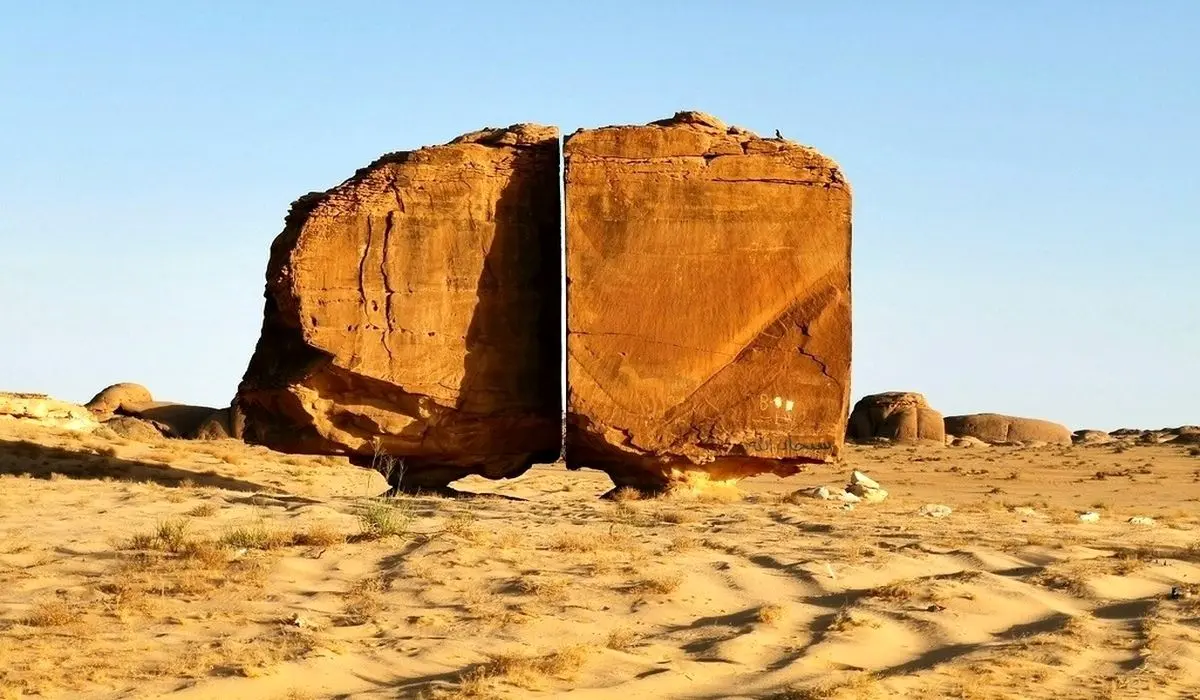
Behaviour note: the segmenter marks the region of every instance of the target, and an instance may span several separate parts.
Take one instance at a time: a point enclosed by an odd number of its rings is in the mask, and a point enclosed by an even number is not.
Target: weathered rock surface
[[[96,415],[103,417],[109,417],[113,415],[124,406],[131,407],[145,405],[153,402],[152,394],[147,388],[139,384],[126,382],[112,385],[107,387],[94,396],[85,406]]]
[[[922,394],[911,392],[889,392],[865,396],[856,403],[849,419],[847,438],[854,441],[864,442],[877,437],[899,442],[934,441],[944,444],[946,436],[942,414],[931,408]]]
[[[142,404],[122,404],[116,412],[116,416],[127,416],[151,422],[167,437],[176,438],[195,438],[198,428],[217,410],[210,407],[159,401]]]
[[[617,484],[654,489],[699,469],[722,481],[765,472],[788,476],[808,464],[834,459],[842,449],[849,401],[851,191],[836,164],[813,149],[780,139],[763,139],[704,114],[688,112],[648,125],[577,131],[564,142],[568,279],[568,364],[567,467],[604,469]]]
[[[853,471],[845,491],[867,502],[881,502],[887,498],[888,492],[877,482],[861,471]]]
[[[517,476],[535,462],[556,460],[561,444],[561,277],[558,131],[551,127],[519,125],[469,134],[444,145],[386,155],[330,191],[307,195],[293,204],[283,231],[271,246],[262,334],[235,399],[234,422],[244,423],[241,438],[283,451],[350,455],[362,462],[372,454],[376,437],[382,450],[404,460],[404,485],[439,486],[472,473],[494,478]]]
[[[44,394],[0,392],[0,420],[15,420],[42,426],[74,431],[92,431],[100,424],[88,409],[80,405],[54,399]]]
[[[987,413],[945,417],[945,432],[952,435],[974,437],[990,444],[1007,444],[1031,442],[1044,442],[1049,444],[1072,445],[1072,433],[1068,428],[1060,424],[1038,419],[1016,417]]]
[[[231,418],[231,409],[227,408],[214,411],[200,423],[192,437],[199,440],[214,440],[230,438],[234,436]]]
[[[103,427],[109,429],[114,434],[121,437],[142,442],[154,442],[164,438],[164,426],[157,425],[151,421],[129,416],[115,416],[103,422]]]
[[[1107,432],[1096,430],[1085,429],[1074,431],[1072,438],[1073,443],[1079,445],[1090,445],[1103,444],[1112,442],[1113,438]]]

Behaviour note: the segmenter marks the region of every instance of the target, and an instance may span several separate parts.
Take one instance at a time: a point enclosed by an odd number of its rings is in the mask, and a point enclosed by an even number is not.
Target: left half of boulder
[[[234,402],[233,428],[243,439],[282,451],[347,455],[360,464],[382,453],[394,459],[393,487],[439,487],[471,473],[497,479],[520,475],[534,463],[555,461],[561,452],[561,288],[559,132],[556,128],[524,124],[466,134],[444,145],[385,155],[330,191],[305,195],[293,204],[282,233],[273,241],[266,277],[263,330]]]

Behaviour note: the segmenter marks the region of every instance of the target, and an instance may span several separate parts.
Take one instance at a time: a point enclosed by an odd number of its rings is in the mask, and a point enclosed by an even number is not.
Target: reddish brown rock
[[[448,144],[384,156],[329,192],[309,194],[295,203],[270,252],[263,331],[234,403],[234,431],[245,439],[284,451],[351,455],[363,462],[373,453],[376,438],[382,451],[404,459],[404,486],[439,486],[471,473],[496,478],[520,475],[533,463],[557,458],[561,439],[561,355],[558,131],[549,127],[520,125],[465,135]]]
[[[957,436],[970,436],[991,444],[1002,444],[1028,442],[1040,442],[1063,445],[1072,445],[1072,433],[1067,427],[1054,422],[1038,419],[1007,416],[997,414],[984,413],[958,416],[949,416],[944,419],[945,433]]]
[[[654,489],[699,475],[720,480],[767,472],[788,476],[807,464],[833,459],[842,448],[848,404],[851,324],[850,297],[851,192],[836,163],[810,148],[780,139],[763,139],[704,114],[687,112],[646,126],[613,127],[575,132],[564,144],[568,278],[568,370],[567,465],[605,470],[617,484]]]
[[[932,441],[945,445],[945,432],[942,414],[931,408],[922,394],[912,392],[889,392],[865,396],[856,403],[849,419],[847,434],[848,440],[865,441],[878,438],[901,442]]]

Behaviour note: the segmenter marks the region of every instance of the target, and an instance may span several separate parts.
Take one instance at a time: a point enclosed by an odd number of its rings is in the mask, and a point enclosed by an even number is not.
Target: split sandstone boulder
[[[467,134],[445,145],[386,155],[328,192],[310,194],[296,201],[270,251],[263,331],[237,394],[231,421],[242,438],[282,451],[345,455],[366,464],[377,449],[404,461],[393,485],[438,487],[472,473],[494,478],[519,476],[535,462],[553,461],[561,454],[560,221],[558,130],[550,127],[519,125]]]
[[[651,490],[694,479],[729,480],[760,473],[793,474],[805,465],[835,459],[842,449],[849,401],[851,190],[837,165],[814,149],[781,139],[765,139],[701,113],[685,112],[645,126],[626,126],[577,131],[564,144],[568,294],[568,345],[567,467],[603,469],[618,484]]]

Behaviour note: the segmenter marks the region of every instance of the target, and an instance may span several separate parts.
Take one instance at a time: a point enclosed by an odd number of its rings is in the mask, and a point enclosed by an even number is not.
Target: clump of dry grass
[[[674,524],[682,524],[694,522],[698,520],[700,516],[694,512],[683,510],[659,510],[656,515],[658,520],[662,522]]]
[[[605,646],[609,649],[620,651],[626,651],[637,646],[641,641],[641,636],[629,628],[621,627],[611,631],[607,637]]]
[[[386,583],[381,577],[373,576],[361,580],[356,583],[344,594],[343,619],[348,625],[360,625],[373,621],[375,617],[382,609],[382,596],[387,587]]]
[[[462,510],[451,514],[443,528],[443,533],[458,537],[472,543],[478,544],[491,541],[492,537],[488,532],[480,530],[476,526],[478,519],[475,513],[469,510]]]
[[[541,689],[550,678],[565,680],[573,678],[586,662],[590,649],[584,645],[574,645],[543,655],[528,656],[512,654],[503,654],[495,656],[485,668],[484,674],[500,681],[528,690]]]
[[[347,534],[326,523],[316,523],[309,526],[302,532],[295,535],[295,543],[303,546],[326,547],[344,543],[347,539]]]
[[[850,608],[841,608],[834,616],[827,629],[833,632],[846,632],[856,628],[865,626],[876,627],[877,623],[867,618]]]
[[[165,520],[158,524],[155,535],[157,540],[166,551],[177,553],[181,551],[188,541],[188,533],[189,525],[187,520]]]
[[[569,598],[569,582],[565,578],[540,576],[520,579],[516,585],[521,592],[549,602],[563,602]]]
[[[556,551],[574,553],[590,553],[605,550],[624,549],[633,545],[634,541],[633,537],[623,530],[613,528],[605,532],[578,532],[564,533],[554,538],[550,543],[550,548]]]
[[[238,549],[275,550],[295,544],[298,536],[291,532],[271,527],[262,521],[253,525],[234,527],[225,532],[220,539],[221,544]]]
[[[877,678],[866,671],[855,674],[847,679],[820,682],[814,685],[800,688],[789,688],[772,696],[772,700],[859,700],[876,696],[877,686]]]
[[[636,489],[626,486],[622,486],[614,491],[611,496],[612,500],[619,503],[642,500],[644,496],[642,492]]]
[[[630,592],[638,594],[658,594],[663,595],[675,592],[682,585],[683,577],[677,573],[651,575],[635,583],[629,588]]]
[[[206,502],[196,506],[189,511],[188,511],[187,515],[193,517],[210,517],[216,514],[219,508],[213,502]]]
[[[48,600],[35,605],[29,613],[20,619],[21,624],[33,627],[59,627],[67,625],[79,618],[76,610],[66,602],[61,600]]]
[[[698,546],[701,541],[699,537],[690,533],[684,533],[673,536],[671,540],[666,546],[666,550],[670,552],[680,552],[689,550]]]
[[[908,602],[922,597],[922,590],[916,581],[910,580],[899,580],[873,588],[866,592],[866,597],[877,598],[894,602]]]
[[[781,619],[784,613],[784,608],[776,604],[768,604],[760,607],[756,613],[756,619],[761,623],[769,625],[774,625]]]
[[[392,537],[400,537],[407,534],[414,516],[411,506],[406,501],[397,500],[393,501],[371,501],[359,515],[360,533],[360,538],[366,540],[377,540]]]

